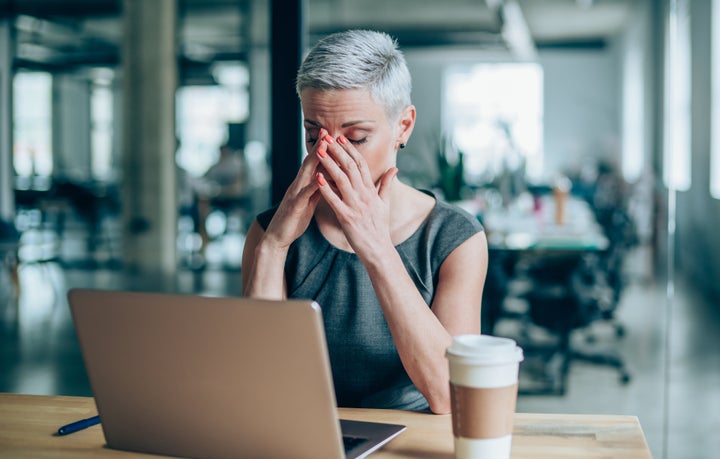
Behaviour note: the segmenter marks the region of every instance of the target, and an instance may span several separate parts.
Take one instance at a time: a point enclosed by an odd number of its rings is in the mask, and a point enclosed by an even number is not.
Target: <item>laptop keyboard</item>
[[[366,438],[346,436],[342,436],[344,447],[345,452],[348,452],[367,440]]]

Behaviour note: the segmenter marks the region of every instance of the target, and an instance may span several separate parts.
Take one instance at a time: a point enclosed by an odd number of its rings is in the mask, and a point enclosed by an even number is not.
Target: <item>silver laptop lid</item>
[[[281,302],[242,298],[218,298],[182,295],[74,289],[69,292],[69,300],[87,370],[108,446],[118,449],[200,458],[344,458],[321,314],[318,305],[311,301],[290,300]]]

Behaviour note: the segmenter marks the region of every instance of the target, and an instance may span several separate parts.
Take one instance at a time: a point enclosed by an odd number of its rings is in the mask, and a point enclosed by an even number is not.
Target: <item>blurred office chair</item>
[[[620,206],[610,209],[596,209],[597,220],[601,225],[609,243],[606,250],[597,254],[592,260],[594,277],[599,293],[605,293],[605,298],[599,304],[602,314],[602,319],[611,324],[615,329],[617,335],[621,337],[624,333],[624,328],[614,315],[619,303],[621,294],[626,286],[626,281],[623,271],[624,263],[630,251],[639,244],[637,228],[634,221],[624,207]]]
[[[525,275],[530,279],[531,285],[522,296],[528,304],[527,314],[531,323],[544,329],[557,337],[557,342],[552,347],[536,349],[548,354],[547,361],[552,361],[558,369],[547,389],[538,390],[532,393],[550,393],[560,395],[564,394],[568,371],[573,361],[583,361],[614,367],[619,373],[620,381],[624,384],[630,381],[630,375],[623,360],[615,348],[610,347],[606,349],[586,349],[577,345],[578,340],[572,340],[574,334],[587,330],[596,321],[605,319],[605,311],[608,307],[607,298],[611,288],[602,281],[602,269],[594,256],[579,254],[562,254],[539,257],[527,268]],[[532,346],[528,346],[529,353],[533,352]]]
[[[577,177],[573,184],[573,191],[585,199],[593,210],[597,222],[601,226],[609,244],[606,250],[595,255],[592,260],[596,291],[606,297],[598,303],[602,313],[602,319],[613,325],[618,336],[624,335],[624,327],[616,320],[615,313],[622,292],[625,286],[625,279],[623,275],[623,267],[627,254],[639,244],[640,240],[636,223],[628,210],[632,189],[612,163],[601,162],[596,165],[589,178]]]
[[[489,251],[488,266],[483,292],[481,312],[481,333],[491,335],[495,335],[495,326],[500,319],[514,316],[506,310],[504,304],[506,299],[510,294],[510,284],[512,280],[516,260],[514,255],[506,251],[500,250],[495,250],[491,248]]]

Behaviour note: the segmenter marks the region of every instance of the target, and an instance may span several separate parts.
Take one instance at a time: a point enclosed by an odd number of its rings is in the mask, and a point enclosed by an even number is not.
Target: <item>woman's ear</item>
[[[407,144],[414,128],[416,117],[416,110],[414,105],[409,105],[404,108],[399,117],[397,126],[398,128],[398,132],[397,139],[398,143]]]

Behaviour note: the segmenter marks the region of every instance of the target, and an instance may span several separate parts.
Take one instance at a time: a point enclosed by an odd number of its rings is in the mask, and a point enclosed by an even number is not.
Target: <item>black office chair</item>
[[[626,210],[621,207],[611,209],[596,209],[597,220],[601,225],[609,243],[608,247],[605,251],[597,253],[592,259],[594,278],[595,283],[598,287],[598,293],[604,294],[604,298],[599,301],[598,306],[601,311],[603,320],[613,326],[618,337],[622,337],[625,332],[623,325],[619,322],[615,315],[618,306],[620,302],[620,297],[626,286],[626,281],[623,271],[624,262],[629,252],[640,243],[635,223]]]
[[[481,312],[481,333],[491,335],[495,335],[495,325],[503,318],[511,316],[504,308],[504,303],[509,294],[509,287],[513,274],[515,262],[515,257],[508,251],[489,249],[488,267],[483,292]]]
[[[539,352],[545,354],[545,360],[558,368],[556,374],[549,375],[548,387],[524,392],[562,395],[565,391],[566,379],[572,361],[584,361],[616,368],[623,384],[628,383],[631,377],[622,358],[615,349],[585,350],[573,345],[572,337],[574,333],[586,329],[596,321],[605,319],[608,302],[609,287],[603,283],[603,275],[596,257],[591,255],[564,254],[559,256],[538,257],[527,269],[525,275],[529,277],[532,286],[522,294],[528,305],[527,315],[531,323],[544,329],[557,337],[556,343],[549,347],[534,348],[532,343],[525,343],[528,353]]]

